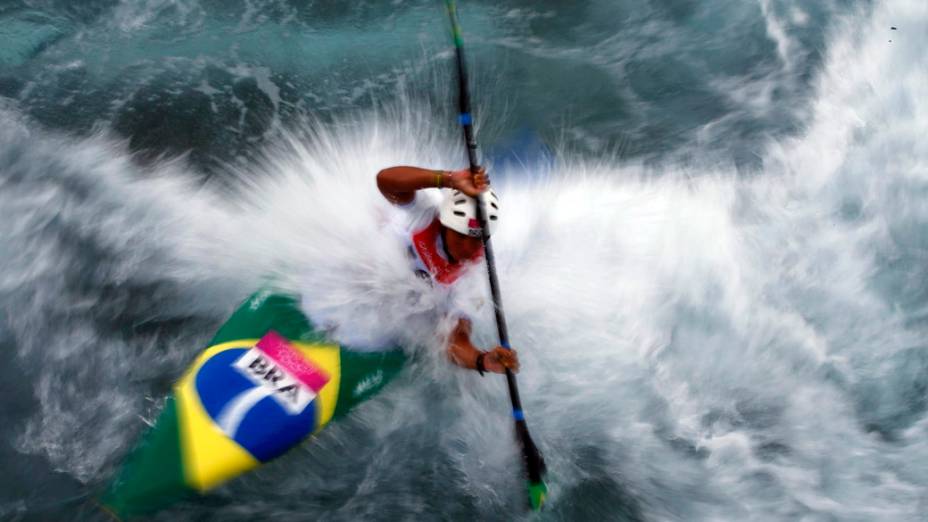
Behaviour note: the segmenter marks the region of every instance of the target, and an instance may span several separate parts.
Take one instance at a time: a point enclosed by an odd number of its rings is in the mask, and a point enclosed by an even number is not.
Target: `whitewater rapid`
[[[834,29],[801,133],[764,144],[757,175],[740,174],[733,165],[645,165],[606,157],[595,160],[556,150],[553,164],[525,163],[491,175],[504,204],[501,231],[493,238],[511,336],[523,362],[519,380],[531,432],[548,460],[552,500],[542,519],[719,520],[919,520],[928,509],[928,354],[926,350],[928,224],[928,58],[928,4],[918,0],[876,4],[866,16],[846,17]],[[101,484],[158,410],[160,398],[229,311],[255,288],[268,282],[311,296],[308,312],[333,325],[335,335],[361,346],[369,339],[395,338],[415,355],[411,367],[388,391],[304,447],[264,470],[225,486],[209,500],[209,516],[188,505],[179,512],[219,520],[311,515],[327,519],[439,517],[519,518],[522,487],[502,379],[462,371],[446,362],[428,296],[409,272],[400,246],[382,225],[394,211],[375,190],[374,175],[384,166],[404,164],[446,168],[462,167],[458,129],[437,122],[436,109],[409,99],[327,123],[282,132],[254,167],[229,167],[229,182],[202,182],[183,158],[140,166],[122,143],[104,134],[81,140],[46,132],[8,108],[0,132],[0,285],[5,333],[25,370],[36,408],[23,413],[15,450],[47,459],[55,469],[86,488]],[[494,330],[488,314],[477,325],[475,339],[490,345]],[[774,30],[783,60],[790,57],[789,37]],[[479,270],[466,281],[485,292]],[[6,504],[0,514],[16,513],[24,504]]]

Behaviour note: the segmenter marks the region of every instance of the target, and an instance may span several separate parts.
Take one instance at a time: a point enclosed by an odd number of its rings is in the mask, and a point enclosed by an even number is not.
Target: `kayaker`
[[[377,176],[378,188],[387,200],[405,212],[403,233],[408,241],[409,253],[418,274],[429,279],[433,285],[453,286],[467,266],[480,261],[483,255],[482,230],[476,215],[476,197],[483,198],[487,209],[490,233],[494,231],[499,215],[499,201],[495,193],[489,189],[489,181],[482,166],[475,175],[468,169],[456,171],[444,171],[405,166],[382,169]],[[468,317],[460,316],[448,339],[447,351],[451,361],[463,367],[476,370],[482,374],[487,371],[503,374],[507,367],[515,373],[519,370],[517,352],[498,346],[488,351],[479,350],[470,340],[472,322]],[[442,188],[444,200],[438,205],[419,190]]]

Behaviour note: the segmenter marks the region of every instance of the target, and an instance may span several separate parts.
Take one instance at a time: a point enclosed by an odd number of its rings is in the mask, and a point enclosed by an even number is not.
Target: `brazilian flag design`
[[[149,513],[189,495],[204,492],[281,455],[380,390],[403,367],[404,355],[400,350],[381,352],[355,352],[328,341],[306,318],[294,297],[265,291],[250,297],[228,320],[177,383],[155,424],[129,456],[100,502],[117,519]]]

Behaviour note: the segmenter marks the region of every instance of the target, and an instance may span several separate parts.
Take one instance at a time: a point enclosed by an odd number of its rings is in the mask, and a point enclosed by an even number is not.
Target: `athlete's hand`
[[[450,172],[450,186],[472,197],[475,197],[484,191],[489,187],[489,180],[484,167],[478,167],[476,172],[472,173],[470,169],[466,169]]]
[[[508,349],[498,346],[484,355],[484,366],[487,371],[498,373],[504,373],[508,367],[513,373],[517,373],[520,367],[517,352],[511,349]]]

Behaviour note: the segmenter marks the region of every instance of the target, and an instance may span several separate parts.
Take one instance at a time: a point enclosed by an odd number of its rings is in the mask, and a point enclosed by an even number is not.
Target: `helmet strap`
[[[439,236],[441,245],[443,251],[450,263],[456,263],[457,261],[451,254],[447,247],[446,235],[447,231],[447,227],[441,224]]]

